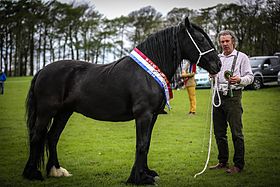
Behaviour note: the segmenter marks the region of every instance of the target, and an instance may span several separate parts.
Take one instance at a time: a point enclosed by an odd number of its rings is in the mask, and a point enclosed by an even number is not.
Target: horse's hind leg
[[[71,174],[69,174],[67,170],[61,167],[60,166],[57,155],[57,144],[60,136],[68,120],[72,114],[72,112],[60,112],[54,117],[52,125],[48,133],[47,137],[48,141],[49,157],[49,159],[46,168],[48,176],[58,177],[67,176],[71,176]]]
[[[29,158],[24,169],[23,174],[24,177],[31,180],[43,180],[43,176],[39,170],[40,166],[44,163],[44,154],[47,131],[47,129],[48,125],[51,118],[48,116],[37,116],[36,119],[34,127],[30,128],[29,137],[30,137],[29,142],[30,149],[29,152]]]

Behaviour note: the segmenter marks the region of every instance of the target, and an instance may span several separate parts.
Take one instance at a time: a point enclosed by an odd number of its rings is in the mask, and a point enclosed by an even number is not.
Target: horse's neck
[[[154,57],[152,52],[144,51],[142,51],[148,58],[152,60],[154,64],[156,64],[158,68],[159,68],[161,72],[163,72],[168,79],[170,81],[173,76],[176,72],[177,68],[178,68],[179,64],[176,65],[175,62],[172,61],[172,62],[166,60],[166,58],[162,58],[160,59],[156,58],[152,58]],[[172,54],[164,54],[167,55],[174,55]],[[174,61],[174,58],[173,59]]]
[[[171,65],[167,68],[161,68],[164,70],[161,70],[166,76],[170,82],[172,78],[176,72],[177,69],[179,65],[177,64],[172,64],[176,62],[174,62],[170,63],[169,61],[168,65]]]
[[[178,67],[180,63],[176,62],[176,61],[180,60],[175,58],[173,52],[169,54],[162,54],[160,55],[165,55],[170,57],[171,56],[173,58],[166,58],[162,56],[159,57],[159,55],[155,56],[154,54],[158,52],[156,51],[151,52],[153,51],[142,50],[140,49],[148,58],[152,60],[154,64],[156,64],[158,68],[159,68],[161,72],[163,72],[170,82],[171,79],[174,75],[175,74]]]
[[[179,67],[180,59],[181,61],[180,56],[178,56],[179,51],[178,50],[177,32],[176,27],[173,27],[160,31],[149,37],[142,43],[137,46],[137,48],[141,51],[156,64],[165,75],[170,80],[176,72],[178,65]]]

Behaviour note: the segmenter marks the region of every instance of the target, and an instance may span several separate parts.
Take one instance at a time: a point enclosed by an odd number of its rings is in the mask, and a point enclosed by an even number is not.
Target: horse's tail
[[[28,137],[30,149],[30,151],[36,150],[35,158],[36,162],[36,168],[40,168],[44,163],[44,152],[46,141],[46,136],[47,132],[46,130],[42,130],[38,129],[42,127],[36,127],[37,113],[37,106],[36,99],[34,93],[34,89],[37,78],[40,72],[40,71],[36,73],[31,82],[30,88],[26,99],[26,118],[28,133]]]
[[[27,96],[25,105],[26,107],[26,115],[27,127],[30,135],[31,130],[34,128],[36,119],[36,102],[34,98],[34,89],[35,83],[37,79],[37,77],[39,73],[39,71],[33,78],[31,82],[30,88],[28,93]],[[32,137],[29,137],[29,141],[30,139]]]

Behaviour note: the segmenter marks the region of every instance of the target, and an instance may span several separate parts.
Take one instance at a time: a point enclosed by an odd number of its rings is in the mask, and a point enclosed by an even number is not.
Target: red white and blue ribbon
[[[138,49],[136,48],[135,47],[131,53],[130,52],[130,57],[141,67],[154,78],[164,91],[165,96],[166,100],[166,104],[168,107],[169,110],[170,108],[169,100],[173,98],[172,90],[170,86],[170,84],[167,78],[163,72],[157,67],[157,65],[144,54]]]
[[[196,64],[190,64],[189,69],[189,73],[196,73]]]

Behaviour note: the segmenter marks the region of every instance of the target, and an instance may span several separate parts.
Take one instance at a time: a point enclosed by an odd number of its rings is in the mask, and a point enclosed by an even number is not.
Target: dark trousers
[[[234,148],[234,152],[233,161],[235,166],[241,169],[243,169],[245,163],[244,160],[244,137],[242,131],[243,126],[242,123],[242,115],[243,111],[241,102],[242,96],[242,90],[233,91],[233,97],[227,96],[223,96],[220,92],[221,98],[221,106],[217,107],[213,107],[213,116],[214,132],[218,149],[218,159],[220,163],[227,163],[228,161],[229,154],[227,136],[227,128],[229,123],[231,131]]]
[[[4,82],[2,81],[0,81],[0,94],[4,94]]]

